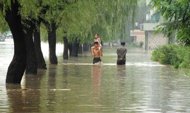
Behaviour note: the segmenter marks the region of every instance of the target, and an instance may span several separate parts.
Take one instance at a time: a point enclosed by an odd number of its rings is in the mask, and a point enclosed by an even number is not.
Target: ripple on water
[[[141,53],[128,53],[126,66],[116,66],[115,62],[116,58],[115,54],[110,54],[103,59],[110,61],[105,58],[111,58],[110,62],[103,63],[103,66],[97,67],[92,65],[92,63],[83,63],[79,61],[91,62],[91,57],[79,58],[70,63],[61,63],[57,66],[49,65],[47,70],[39,76],[26,77],[25,82],[23,87],[16,87],[6,88],[5,81],[6,69],[13,55],[8,54],[5,49],[6,54],[10,56],[10,59],[4,55],[0,54],[0,113],[3,112],[8,113],[12,110],[14,112],[40,112],[44,113],[49,112],[83,113],[100,113],[104,112],[109,113],[155,113],[173,113],[177,112],[184,113],[190,113],[190,86],[189,84],[190,78],[182,76],[182,74],[176,70],[168,66],[164,66],[154,62],[151,62],[149,58],[143,58],[148,56]],[[47,57],[49,55],[45,53]]]

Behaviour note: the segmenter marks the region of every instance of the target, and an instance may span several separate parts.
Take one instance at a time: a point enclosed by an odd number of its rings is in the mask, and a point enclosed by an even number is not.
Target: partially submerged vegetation
[[[152,59],[156,61],[158,61],[163,64],[168,64],[173,65],[177,68],[190,68],[190,31],[190,26],[189,28],[190,22],[190,14],[189,9],[190,11],[189,2],[190,4],[189,0],[152,0],[151,3],[154,9],[162,15],[163,19],[163,20],[159,26],[158,27],[158,31],[160,31],[166,35],[169,39],[169,43],[171,44],[177,42],[177,45],[168,45],[161,47],[157,48],[152,54]]]
[[[176,68],[190,68],[190,47],[186,46],[172,45],[167,45],[160,47],[153,51],[152,56],[152,60],[157,61],[163,64],[167,64],[172,65]]]

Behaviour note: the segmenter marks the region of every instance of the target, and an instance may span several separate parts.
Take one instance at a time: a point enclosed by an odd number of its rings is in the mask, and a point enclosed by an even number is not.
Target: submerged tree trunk
[[[83,46],[83,51],[86,52],[90,50],[90,44],[84,43]]]
[[[51,24],[48,28],[48,35],[49,49],[49,55],[50,63],[53,64],[57,64],[58,62],[57,63],[56,49],[56,27],[55,23],[51,23]]]
[[[6,20],[8,24],[10,29],[13,36],[14,46],[14,55],[12,60],[8,68],[8,70],[6,78],[6,83],[20,83],[26,67],[26,51],[25,40],[24,36],[23,27],[21,21],[21,15],[19,15],[19,4],[17,0],[11,0],[11,6],[10,8],[6,10],[5,20]]]
[[[79,47],[79,42],[77,38],[72,44],[71,49],[72,47],[71,56],[76,57],[78,57]]]
[[[38,69],[47,69],[45,61],[43,55],[41,48],[41,44],[40,33],[40,27],[39,29],[40,25],[38,22],[34,31],[34,42],[35,50],[37,61]]]
[[[37,61],[36,57],[34,44],[33,37],[34,24],[30,21],[26,20],[25,23],[27,26],[24,27],[25,32],[26,31],[25,35],[26,41],[26,52],[27,56],[26,63],[26,74],[37,74]]]
[[[64,50],[63,55],[63,59],[67,60],[68,59],[68,55],[69,45],[67,37],[65,37],[63,38],[64,44]]]
[[[84,45],[80,44],[79,43],[78,54],[83,54],[83,46]]]
[[[69,54],[69,56],[71,56],[72,50],[72,43],[70,41],[68,44]]]

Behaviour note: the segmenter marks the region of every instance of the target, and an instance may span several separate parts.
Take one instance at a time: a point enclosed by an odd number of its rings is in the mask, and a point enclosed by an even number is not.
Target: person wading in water
[[[101,39],[99,34],[95,34],[94,42],[98,42],[100,47],[102,47],[102,44]]]
[[[102,49],[102,47],[98,44],[100,43],[96,41],[95,43],[94,41],[94,44],[91,48],[91,53],[93,57],[93,64],[100,64],[101,62],[101,57],[103,56]]]
[[[125,46],[125,42],[121,42],[121,46],[123,47],[118,48],[117,51],[117,65],[125,65],[126,61],[126,57],[127,49],[123,46]]]

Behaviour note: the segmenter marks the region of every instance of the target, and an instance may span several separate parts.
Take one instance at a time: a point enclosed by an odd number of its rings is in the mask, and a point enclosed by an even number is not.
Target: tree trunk
[[[80,44],[79,43],[78,54],[83,54],[83,46],[84,45]]]
[[[72,42],[69,42],[68,46],[69,50],[69,56],[72,56],[71,52],[72,54]]]
[[[38,69],[47,69],[45,61],[43,55],[41,48],[41,44],[40,33],[40,25],[38,22],[34,31],[34,42],[35,50],[37,61]]]
[[[34,44],[33,40],[33,36],[34,24],[33,25],[31,21],[26,20],[25,23],[26,24],[28,25],[24,27],[25,32],[26,31],[25,35],[26,43],[26,52],[27,56],[26,63],[26,74],[35,74],[33,75],[37,74],[37,61],[36,57]]]
[[[56,49],[56,27],[55,23],[51,23],[50,27],[48,29],[48,35],[49,49],[49,55],[50,63],[53,64],[57,64],[58,62],[57,63]]]
[[[63,38],[64,44],[64,50],[63,55],[63,59],[68,60],[68,53],[69,45],[67,37],[65,37]]]
[[[86,43],[84,43],[83,46],[83,51],[86,52],[90,50],[90,45]]]
[[[78,57],[79,47],[79,42],[77,38],[72,44],[71,49],[72,47],[71,56],[76,57]]]
[[[26,48],[24,35],[23,28],[21,21],[21,15],[19,15],[19,4],[17,0],[11,0],[11,8],[6,10],[5,20],[6,20],[8,24],[10,29],[13,36],[14,46],[14,55],[12,60],[8,68],[8,70],[6,78],[6,83],[20,83],[26,67]]]

